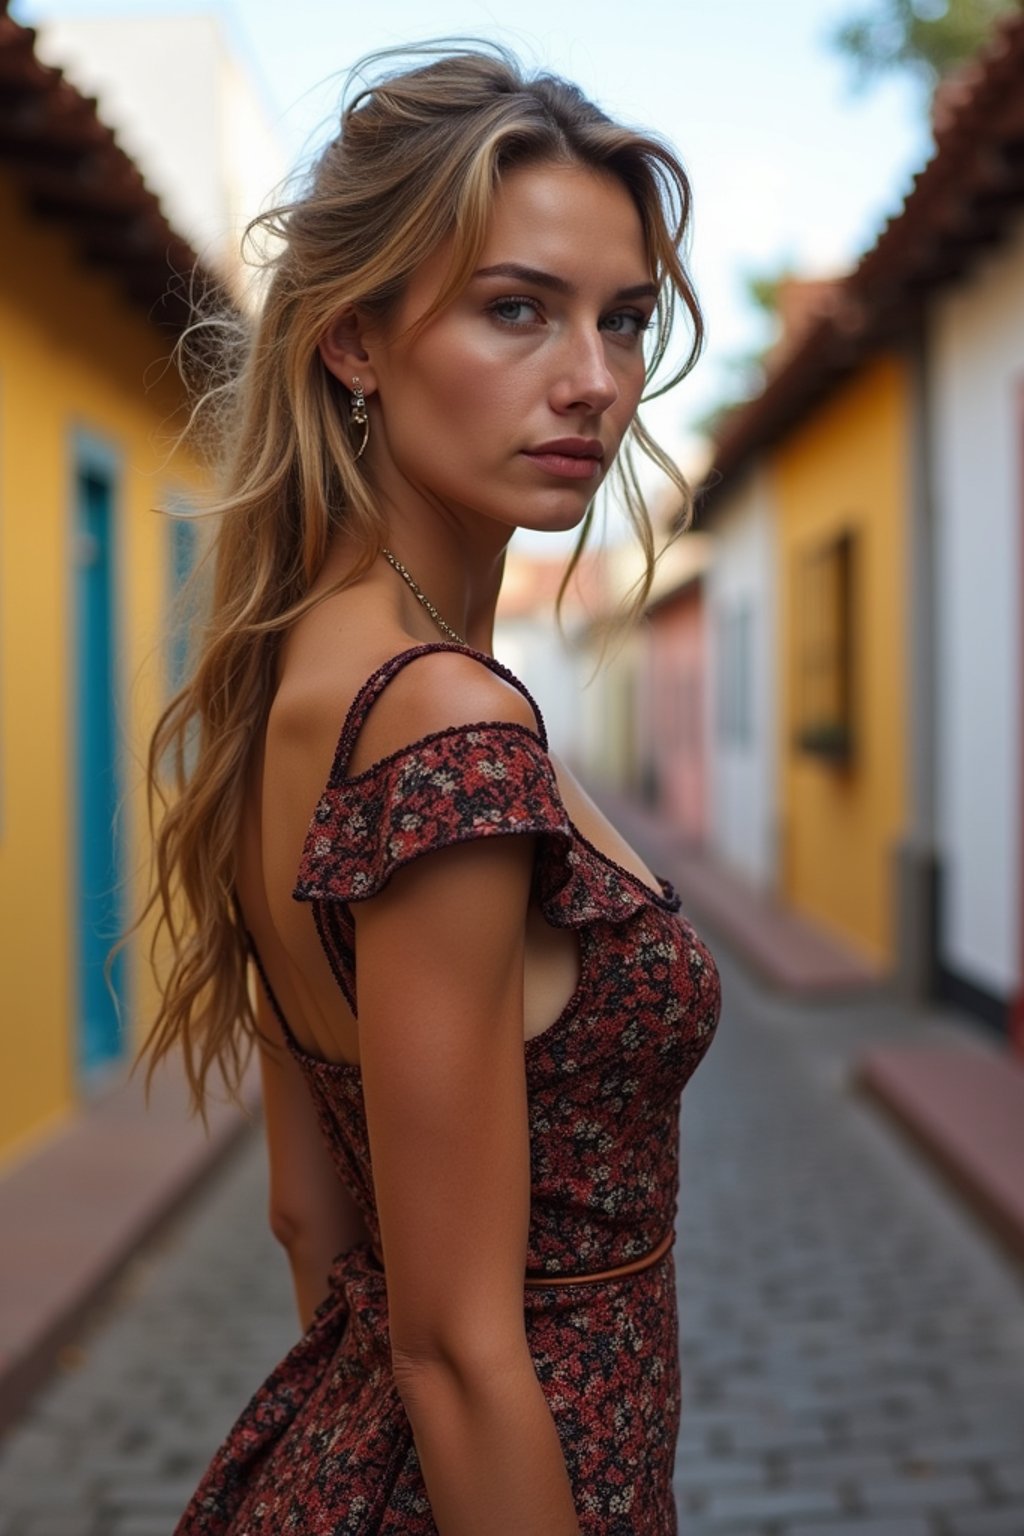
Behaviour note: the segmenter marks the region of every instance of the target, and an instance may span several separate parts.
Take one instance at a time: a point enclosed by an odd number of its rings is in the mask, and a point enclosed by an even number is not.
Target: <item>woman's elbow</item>
[[[268,1213],[270,1231],[278,1243],[287,1251],[306,1246],[325,1247],[334,1255],[370,1238],[363,1216],[351,1200],[340,1198],[331,1204],[303,1206],[300,1202],[271,1200]]]
[[[289,1251],[314,1241],[320,1236],[329,1241],[335,1234],[328,1228],[344,1225],[336,1218],[332,1221],[328,1221],[328,1213],[305,1210],[293,1204],[272,1203],[269,1209],[269,1225],[272,1235],[283,1248]]]
[[[279,1245],[287,1251],[295,1246],[306,1226],[291,1210],[271,1205],[269,1212],[269,1226],[272,1235]]]
[[[439,1392],[456,1392],[461,1396],[475,1396],[509,1375],[518,1373],[525,1367],[533,1368],[524,1332],[522,1337],[491,1337],[481,1340],[458,1335],[449,1337],[439,1333],[410,1346],[392,1338],[391,1349],[392,1373],[396,1388],[408,1410]]]

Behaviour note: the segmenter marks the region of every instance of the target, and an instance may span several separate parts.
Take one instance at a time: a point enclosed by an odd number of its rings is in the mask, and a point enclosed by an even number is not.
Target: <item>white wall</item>
[[[569,651],[561,641],[553,618],[512,620],[499,617],[495,629],[495,654],[530,690],[542,715],[552,751],[567,761],[580,760],[584,734],[583,719],[585,706],[581,689],[579,657]]]
[[[206,261],[237,281],[240,274],[237,252],[241,231],[286,171],[282,144],[256,82],[230,49],[218,20],[209,14],[56,19],[40,24],[37,51],[43,60],[62,69],[82,92],[97,97],[100,119],[115,131],[120,145],[138,165],[172,225],[186,236]]]
[[[763,890],[775,887],[777,870],[777,715],[776,650],[777,537],[766,469],[757,465],[715,509],[713,523],[714,557],[705,575],[708,634],[707,740],[710,748],[709,781],[712,845],[720,859]],[[750,746],[742,747],[722,741],[718,722],[720,614],[740,601],[750,604],[752,615],[752,680],[753,726]]]
[[[1004,998],[1018,986],[1020,970],[1021,720],[1021,524],[1024,506],[1021,459],[1024,398],[1024,219],[1008,240],[933,304],[929,319],[930,396],[937,553],[936,593],[937,839],[943,874],[944,920],[939,940],[942,963],[966,979]]]

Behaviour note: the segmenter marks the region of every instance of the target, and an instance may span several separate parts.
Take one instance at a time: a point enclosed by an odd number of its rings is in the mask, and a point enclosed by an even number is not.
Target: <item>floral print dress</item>
[[[561,800],[539,712],[537,731],[509,721],[461,725],[418,739],[349,779],[345,768],[367,710],[401,668],[425,652],[467,649],[439,642],[401,652],[375,673],[361,689],[344,724],[328,783],[311,819],[294,895],[309,904],[340,989],[355,1009],[356,953],[350,903],[376,894],[400,865],[465,839],[520,833],[537,834],[533,896],[549,923],[577,931],[581,971],[574,995],[549,1029],[525,1041],[532,1191],[524,1312],[530,1351],[564,1451],[582,1536],[673,1536],[678,1529],[671,1481],[681,1405],[674,1255],[619,1279],[545,1286],[544,1277],[606,1270],[647,1255],[672,1228],[677,1203],[680,1093],[711,1042],[720,1012],[720,981],[712,956],[679,910],[680,899],[664,879],[659,892],[603,854],[574,827]],[[307,1081],[337,1172],[358,1203],[373,1239],[337,1257],[330,1272],[329,1291],[307,1331],[250,1401],[216,1454],[174,1536],[369,1536],[431,1536],[436,1530],[408,1419],[391,1374],[385,1276],[374,1254],[379,1236],[359,1068],[312,1057],[296,1041],[267,986],[289,1046]],[[531,697],[514,675],[485,653],[469,653]]]

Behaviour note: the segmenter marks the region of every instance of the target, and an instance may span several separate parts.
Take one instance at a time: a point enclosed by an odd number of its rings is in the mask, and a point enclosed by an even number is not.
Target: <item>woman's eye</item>
[[[634,311],[620,311],[608,316],[603,323],[606,328],[615,334],[627,337],[639,336],[650,327],[651,320],[642,313]]]
[[[489,307],[491,312],[501,323],[512,326],[520,326],[531,323],[539,318],[539,310],[534,301],[528,299],[508,297],[496,301]]]

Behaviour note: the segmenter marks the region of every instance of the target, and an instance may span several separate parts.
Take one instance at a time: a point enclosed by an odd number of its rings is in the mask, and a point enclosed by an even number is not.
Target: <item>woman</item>
[[[283,212],[266,300],[234,390],[211,619],[193,680],[172,705],[153,741],[151,774],[176,750],[179,782],[157,832],[158,906],[173,959],[148,1047],[152,1063],[180,1042],[198,1105],[213,1061],[234,1081],[248,1040],[258,1041],[271,1169],[271,1225],[290,1259],[304,1335],[239,1418],[181,1519],[178,1536],[295,1531],[510,1536],[662,1536],[676,1529],[671,1482],[680,1401],[673,1240],[680,1090],[707,1047],[719,1013],[718,974],[669,885],[650,872],[547,750],[543,723],[525,687],[490,654],[506,544],[515,528],[587,530],[596,493],[627,436],[664,464],[634,414],[680,299],[700,340],[699,313],[679,255],[690,199],[684,171],[661,143],[615,125],[564,81],[526,78],[500,49],[433,49],[427,64],[385,77],[352,100],[304,195]],[[650,529],[628,464],[625,495],[649,555]]]

